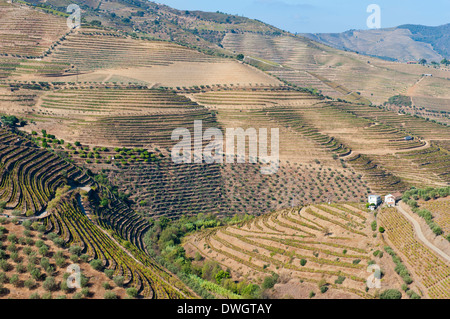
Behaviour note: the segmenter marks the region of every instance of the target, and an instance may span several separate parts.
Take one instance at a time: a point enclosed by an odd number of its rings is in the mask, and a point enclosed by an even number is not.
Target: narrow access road
[[[425,237],[423,233],[419,223],[407,212],[401,207],[400,206],[396,206],[397,210],[409,220],[413,225],[415,232],[415,233],[421,242],[445,259],[448,262],[450,262],[450,256],[448,255],[430,242]]]
[[[30,220],[33,221],[45,218],[45,217],[49,216],[49,214],[46,210],[39,215],[30,217],[17,216],[13,216],[5,214],[0,214],[0,216],[1,216],[12,219],[15,218],[17,218],[19,222],[22,222],[26,220]]]

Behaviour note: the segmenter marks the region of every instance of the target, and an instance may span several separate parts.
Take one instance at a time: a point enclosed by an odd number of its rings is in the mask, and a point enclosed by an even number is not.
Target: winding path
[[[401,207],[400,206],[396,206],[397,210],[414,225],[413,226],[416,234],[419,240],[429,248],[431,249],[442,257],[448,262],[450,262],[450,256],[448,255],[430,242],[424,235],[421,228],[419,223],[407,212]]]

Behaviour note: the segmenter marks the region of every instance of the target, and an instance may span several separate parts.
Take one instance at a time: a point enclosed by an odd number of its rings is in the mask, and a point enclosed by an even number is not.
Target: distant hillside
[[[391,28],[372,30],[351,30],[341,33],[305,34],[307,37],[339,49],[346,50],[355,51],[366,55],[380,57],[389,60],[404,62],[413,60],[416,61],[423,58],[430,62],[433,61],[439,62],[444,58],[450,58],[450,24],[435,27],[431,27],[418,25],[403,25],[395,28]]]
[[[446,58],[450,58],[450,23],[437,27],[432,27],[417,25],[404,25],[397,27],[400,29],[404,29],[409,30],[412,34],[412,39],[420,42],[427,43],[431,44],[435,51]]]
[[[78,4],[81,9],[82,24],[90,24],[94,26],[106,27],[127,32],[137,37],[149,37],[178,43],[205,50],[212,50],[226,55],[226,51],[221,49],[221,42],[227,33],[249,32],[270,35],[281,35],[283,31],[257,20],[218,12],[210,12],[179,10],[155,2],[138,0],[112,0],[108,1],[94,0],[27,0],[26,2],[36,6],[49,8],[65,13],[68,5],[72,3]]]

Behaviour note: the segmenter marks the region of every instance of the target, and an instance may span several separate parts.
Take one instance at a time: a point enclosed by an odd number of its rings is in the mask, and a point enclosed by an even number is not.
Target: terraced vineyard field
[[[316,284],[324,279],[331,290],[335,289],[353,295],[365,298],[373,298],[373,291],[366,292],[366,269],[371,258],[371,251],[378,245],[368,229],[372,217],[355,204],[321,204],[299,208],[286,209],[262,216],[245,223],[201,232],[190,236],[184,244],[185,249],[192,252],[199,251],[204,257],[216,260],[225,267],[230,269],[236,278],[244,277],[260,278],[274,272],[280,274],[284,272],[289,273],[289,277],[303,282]],[[334,282],[340,277],[340,282]]]
[[[306,94],[299,96],[292,92],[288,94],[292,99],[271,100],[272,90],[251,89],[232,94],[233,91],[210,91],[206,93],[192,94],[188,96],[209,107],[218,109],[217,118],[224,126],[237,125],[244,128],[253,127],[280,127],[280,158],[284,161],[291,161],[308,164],[313,161],[319,161],[330,167],[340,166],[337,159],[341,158],[341,162],[351,165],[358,173],[362,173],[369,182],[372,189],[377,192],[393,192],[407,189],[409,185],[423,185],[429,183],[440,185],[443,181],[440,175],[431,174],[429,170],[406,157],[407,152],[423,152],[427,149],[426,142],[418,138],[411,140],[405,139],[410,133],[394,124],[374,122],[372,117],[352,110],[359,107],[337,102],[326,102],[314,99]],[[404,166],[395,166],[396,161],[402,161]],[[276,90],[280,95],[286,94]],[[394,113],[388,112],[392,117]]]
[[[430,298],[439,298],[448,299],[450,296],[450,265],[443,260],[427,247],[416,239],[413,227],[405,217],[394,208],[384,208],[378,215],[378,221],[386,230],[386,234],[387,238],[399,253],[420,286],[422,286]]]
[[[366,104],[368,100],[381,104],[397,92],[403,92],[416,83],[423,73],[427,72],[425,67],[422,73],[418,73],[415,69],[397,70],[397,65],[394,63],[353,53],[340,51],[299,36],[274,36],[246,33],[237,34],[229,33],[224,37],[222,43],[225,48],[248,55],[247,62],[267,68],[267,72],[279,78],[302,87],[311,87],[321,91],[325,95],[335,98]],[[259,59],[265,60],[270,63],[274,62],[284,67],[278,67],[268,64],[262,65]]]
[[[323,148],[326,149],[340,157],[349,155],[352,151],[344,145],[333,137],[330,137],[320,132],[313,125],[309,124],[299,112],[292,108],[284,107],[282,108],[277,108],[265,109],[261,112],[266,112],[269,116],[273,118],[281,124],[291,127],[305,136],[309,138],[319,145]]]
[[[434,218],[433,220],[441,227],[444,232],[444,236],[450,235],[450,198],[441,198],[436,200],[432,200],[425,202],[419,202],[420,208],[426,209],[431,212]]]
[[[89,151],[80,151],[76,154],[69,148],[64,148],[65,155],[79,166],[88,165],[96,173],[103,174],[124,193],[128,193],[133,203],[132,208],[153,217],[165,216],[171,218],[201,213],[217,213],[223,216],[229,216],[237,212],[247,212],[253,214],[258,214],[282,207],[324,201],[332,199],[361,201],[366,198],[370,189],[363,179],[350,169],[332,169],[322,165],[283,163],[276,174],[265,176],[261,175],[262,164],[174,164],[171,159],[171,155],[164,150],[150,152],[143,149],[125,149],[120,148],[110,149],[96,147]]]
[[[31,76],[42,77],[51,77],[60,76],[70,69],[70,65],[66,63],[48,62],[35,59],[23,59],[11,57],[0,57],[0,79],[12,78],[27,79]]]
[[[104,229],[115,232],[117,236],[131,243],[143,252],[145,249],[142,239],[145,233],[150,226],[148,222],[134,211],[126,204],[116,196],[107,188],[101,185],[98,185],[98,193],[88,193],[89,197],[84,197],[82,196],[77,198],[79,206],[83,208],[85,214],[95,219],[96,223]],[[108,200],[108,205],[104,206],[100,202],[106,199]]]
[[[302,38],[264,36],[250,33],[240,34],[241,35],[227,34],[222,42],[225,47],[236,52],[242,52],[250,57],[245,58],[247,62],[267,69],[269,73],[275,76],[288,81],[301,87],[310,87],[319,90],[325,95],[340,98],[346,98],[343,94],[325,83],[320,79],[308,72],[316,69],[316,63],[313,56],[310,52],[315,50],[314,45],[310,46],[310,41]],[[270,62],[275,62],[275,66],[262,65],[259,59],[263,59]],[[278,65],[289,66],[282,68]]]
[[[117,32],[85,29],[70,34],[55,48],[54,52],[45,58],[48,63],[71,64],[70,72],[57,79],[63,81],[80,82],[136,83],[158,87],[186,87],[212,85],[235,85],[248,86],[260,84],[278,86],[283,83],[259,70],[231,59],[221,58],[199,52],[170,42],[141,40],[131,38]],[[51,77],[40,76],[41,80],[52,81]]]
[[[26,139],[2,129],[0,132],[0,156],[1,192],[0,199],[6,203],[6,208],[17,210],[24,214],[32,214],[41,213],[46,206],[47,202],[53,197],[57,188],[64,184],[68,183],[78,185],[89,183],[89,178],[78,168],[64,161],[57,156],[49,152],[39,149]]]
[[[436,141],[436,144],[440,147],[441,147],[446,150],[449,151],[450,151],[450,140],[439,140],[441,141]]]
[[[359,154],[349,157],[347,160],[348,163],[353,166],[356,170],[364,172],[366,179],[372,184],[377,186],[376,191],[387,192],[403,191],[408,188],[406,184],[397,176],[388,171],[381,166],[370,158],[364,155]]]
[[[256,21],[220,13],[179,11],[153,2],[127,1],[75,1],[83,10],[82,28],[67,30],[64,0],[32,0],[33,4],[0,0],[0,212],[16,222],[43,222],[46,236],[65,248],[80,246],[86,262],[100,260],[100,268],[115,277],[124,276],[124,288],[134,287],[141,298],[188,298],[220,296],[238,297],[249,296],[271,297],[288,296],[325,298],[379,298],[381,290],[367,288],[368,266],[381,265],[383,288],[402,290],[402,297],[450,298],[450,267],[417,239],[412,226],[396,209],[380,208],[375,215],[364,206],[369,194],[384,195],[417,187],[450,185],[450,128],[435,121],[441,118],[448,122],[448,70],[391,62],[333,48]],[[179,142],[173,134],[179,127],[189,130],[192,144],[210,144],[203,135],[208,128],[226,129],[266,129],[279,131],[279,168],[271,175],[262,175],[262,163],[173,163],[172,148]],[[430,210],[446,234],[450,233],[449,200],[441,199],[418,204]],[[410,108],[384,101],[399,94],[411,97]],[[265,288],[266,278],[281,278],[272,290]],[[221,277],[212,275],[213,261],[223,267]],[[246,159],[252,155],[245,136]],[[398,252],[398,257],[386,248],[387,243]],[[412,283],[405,281],[405,272],[412,277]],[[201,134],[194,128],[201,122]],[[405,269],[397,265],[403,261]]]
[[[52,62],[61,62],[75,65],[79,71],[84,72],[99,69],[137,67],[149,67],[161,65],[168,65],[174,62],[184,61],[195,62],[220,62],[220,59],[205,55],[193,50],[171,43],[158,41],[141,41],[128,38],[117,32],[97,30],[83,29],[83,30],[73,34],[68,35],[62,45],[58,47],[51,56]]]
[[[346,163],[350,164],[357,172],[363,173],[374,191],[393,191],[407,188],[400,179],[373,162],[369,155],[355,153],[347,146],[351,143],[355,145],[355,135],[348,126],[344,129],[348,131],[337,133],[347,138],[345,144],[335,137],[324,134],[321,130],[317,129],[318,123],[311,119],[311,114],[306,113],[307,111],[290,108],[264,109],[264,112],[284,126],[287,125],[311,140],[319,147],[331,153],[337,158],[342,157]],[[404,143],[400,140],[389,140],[392,136],[390,131],[383,141],[391,144],[394,149],[400,147]],[[316,107],[314,112],[311,107],[310,112],[314,113],[321,113],[320,108]],[[322,121],[326,122],[328,117],[323,117]],[[399,138],[399,134],[395,131],[396,137]],[[348,133],[353,133],[349,138]],[[335,120],[334,125],[339,122]],[[335,114],[334,119],[338,119]],[[378,134],[378,138],[382,137]],[[372,142],[369,139],[368,143]]]
[[[321,80],[307,71],[299,70],[287,69],[285,68],[281,70],[273,70],[270,72],[272,75],[301,87],[310,88],[314,89],[326,96],[336,99],[345,99],[345,96],[343,94],[332,87],[325,83]],[[252,61],[249,62],[252,63]]]
[[[60,138],[89,145],[99,145],[111,147],[143,147],[148,148],[161,147],[171,147],[177,143],[171,140],[172,130],[181,127],[189,128],[193,133],[194,121],[201,120],[204,128],[213,127],[220,127],[217,123],[214,114],[204,107],[182,96],[169,91],[155,89],[130,87],[116,87],[96,85],[84,88],[73,87],[36,93],[35,105],[27,108],[22,106],[23,110],[22,114],[36,121],[36,127],[26,127],[27,132],[46,130],[51,131],[58,130]],[[13,106],[17,113],[20,102],[15,102]]]
[[[449,128],[423,119],[408,115],[399,114],[389,111],[384,110],[381,108],[365,106],[357,106],[349,104],[339,104],[340,108],[357,116],[369,119],[378,123],[382,123],[416,136],[429,140],[447,140],[448,136]]]
[[[6,111],[11,110],[16,112],[19,111],[25,112],[30,110],[30,107],[34,106],[37,101],[37,96],[36,92],[31,90],[27,91],[28,90],[23,90],[16,92],[12,92],[5,87],[0,87],[0,101],[2,105],[2,110]],[[19,108],[22,107],[21,111]]]
[[[424,150],[420,150],[403,153],[401,157],[409,160],[416,164],[422,169],[430,173],[438,176],[443,182],[450,183],[450,153],[449,151],[433,145],[429,148]]]
[[[107,189],[97,184],[81,170],[72,164],[68,163],[53,153],[39,148],[26,136],[19,135],[5,129],[1,129],[0,164],[0,199],[6,204],[4,209],[18,211],[20,215],[26,213],[27,218],[39,213],[38,218],[44,218],[47,232],[55,232],[62,238],[66,246],[77,245],[92,259],[100,259],[105,267],[114,270],[114,275],[125,276],[125,286],[136,288],[142,296],[149,298],[177,298],[194,296],[178,279],[160,267],[146,255],[141,238],[150,225],[140,217]],[[81,196],[79,190],[86,187],[90,189],[88,194]],[[126,242],[131,253],[120,246]],[[111,232],[104,231],[101,226]],[[108,204],[102,204],[105,199]]]
[[[372,160],[385,170],[397,176],[410,185],[420,186],[427,185],[435,185],[442,186],[448,183],[449,170],[448,159],[449,153],[445,146],[445,142],[448,138],[449,134],[449,128],[426,120],[407,115],[398,115],[393,112],[383,110],[373,107],[357,106],[359,107],[341,104],[336,104],[337,107],[358,117],[374,121],[375,125],[370,126],[367,130],[368,135],[379,135],[395,134],[397,137],[393,140],[389,140],[389,144],[385,143],[382,147],[393,145],[397,151],[382,153],[373,152],[373,155],[368,154],[368,156],[374,158]],[[401,137],[409,134],[414,137],[414,141],[406,141]],[[427,140],[429,145],[425,145],[423,140]],[[444,145],[444,147],[439,147],[439,145]]]
[[[178,113],[188,109],[202,108],[195,103],[181,96],[158,90],[138,89],[113,89],[98,88],[94,89],[64,89],[49,92],[41,97],[40,107],[51,111],[52,114],[62,114],[66,115],[70,114],[97,115],[132,115],[172,113]]]
[[[318,148],[314,141],[303,135],[287,125],[280,124],[271,117],[267,115],[270,114],[260,109],[226,109],[219,109],[217,112],[217,121],[225,128],[230,127],[234,128],[239,127],[245,130],[250,128],[261,129],[267,129],[269,133],[272,128],[279,129],[279,145],[280,161],[283,163],[287,162],[296,163],[307,165],[320,163],[328,167],[334,168],[340,165],[334,160],[329,152],[324,148]]]
[[[259,109],[264,107],[268,107],[280,105],[308,105],[318,100],[318,98],[308,93],[297,92],[292,90],[266,89],[259,89],[255,88],[242,91],[238,89],[223,91],[212,91],[188,96],[198,103],[213,108],[224,108],[231,109],[235,108],[244,109]]]
[[[250,213],[258,215],[278,209],[321,202],[347,200],[357,202],[364,201],[371,190],[366,182],[351,169],[337,169],[315,164],[301,164],[287,162],[282,165],[277,173],[272,176],[261,176],[259,166],[250,164],[242,165],[227,165],[222,168],[226,197],[228,201],[228,206],[233,210]]]
[[[424,108],[430,110],[438,111],[443,111],[447,113],[450,112],[448,106],[450,102],[449,99],[444,99],[431,97],[421,96],[414,96],[413,99],[415,106],[419,107],[420,108]]]
[[[224,176],[222,176],[219,165],[203,164],[174,164],[168,157],[155,163],[132,163],[128,165],[123,165],[119,168],[102,169],[112,182],[122,191],[130,194],[130,198],[134,203],[133,207],[138,211],[145,213],[146,217],[158,218],[162,216],[170,218],[179,218],[184,215],[190,216],[201,213],[212,213],[224,216],[232,214],[232,210],[227,205],[228,200],[225,196],[223,185]]]
[[[84,143],[88,143],[92,140],[92,136],[97,136],[97,144],[108,146],[131,147],[145,148],[158,147],[171,148],[178,142],[171,140],[172,131],[178,128],[187,128],[190,132],[194,132],[194,120],[201,120],[204,128],[213,127],[217,127],[215,117],[206,109],[188,109],[175,113],[163,113],[159,115],[136,116],[106,117],[99,119],[96,121],[79,126],[79,133],[78,140]]]
[[[53,231],[60,235],[68,245],[79,245],[91,258],[101,260],[105,268],[114,270],[114,276],[123,276],[125,279],[124,286],[135,287],[141,295],[147,298],[161,299],[168,298],[184,298],[192,296],[188,290],[184,290],[184,285],[171,275],[158,266],[144,253],[136,248],[135,250],[136,258],[128,253],[114,240],[110,238],[107,234],[94,224],[88,218],[81,210],[74,193],[61,201],[53,210],[51,215],[46,219],[47,231]]]
[[[333,103],[325,103],[315,104],[313,107],[300,109],[296,111],[310,122],[314,124],[325,133],[336,136],[343,139],[355,152],[361,152],[367,154],[374,154],[387,153],[416,148],[423,146],[424,142],[417,139],[410,141],[404,140],[408,134],[400,129],[386,124],[375,123],[371,120],[362,116],[347,112],[346,109],[342,109],[343,103],[331,102]]]
[[[43,57],[44,53],[49,49],[51,45],[65,35],[68,31],[65,18],[47,14],[37,9],[33,9],[27,6],[13,3],[8,3],[4,0],[0,1],[0,53],[3,55],[11,55],[23,57]]]

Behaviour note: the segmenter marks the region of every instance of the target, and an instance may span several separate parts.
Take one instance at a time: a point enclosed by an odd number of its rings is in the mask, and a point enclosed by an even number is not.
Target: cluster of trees
[[[93,20],[89,23],[93,26],[95,26],[100,27],[102,24],[102,22],[98,20]]]
[[[437,66],[441,65],[448,66],[450,65],[450,61],[447,59],[445,58],[439,63],[435,61],[432,61],[430,64],[437,67]],[[419,64],[424,65],[428,64],[428,61],[425,59],[423,58],[418,61]]]
[[[450,195],[450,187],[435,188],[429,187],[427,188],[422,189],[412,188],[411,190],[407,191],[403,194],[402,199],[403,201],[407,202],[412,199],[417,201],[417,200],[421,199],[427,201],[432,199],[443,198],[444,198]]]
[[[121,200],[127,204],[132,204],[132,202],[129,198],[130,194],[126,193],[120,192],[118,186],[112,184],[103,171],[94,176],[94,180],[106,188],[113,194],[119,198]],[[99,195],[103,196],[99,201],[101,206],[105,206],[109,203],[106,203],[106,205],[104,200],[106,195],[105,194],[101,194]]]
[[[402,293],[399,291],[395,289],[388,289],[381,293],[380,298],[381,299],[401,299],[402,297]]]
[[[450,61],[448,59],[444,58],[441,62],[442,65],[449,66],[450,65]]]
[[[392,258],[392,259],[396,266],[394,270],[403,280],[407,285],[411,284],[413,281],[409,272],[406,267],[402,262],[401,258],[397,255],[391,247],[387,246],[383,248]]]
[[[0,287],[1,293],[6,293],[2,287],[5,283],[9,283],[17,287],[22,287],[32,290],[39,286],[43,287],[45,292],[42,296],[37,293],[31,294],[30,299],[51,299],[53,292],[61,291],[66,293],[72,291],[67,285],[66,279],[71,274],[67,273],[63,276],[63,281],[59,282],[55,276],[59,269],[65,268],[67,263],[66,258],[61,250],[52,253],[44,241],[42,235],[46,228],[39,227],[43,225],[36,222],[25,221],[23,225],[25,229],[23,232],[24,237],[19,237],[17,234],[9,232],[8,236],[3,236],[8,232],[5,227],[0,226],[0,270]],[[89,289],[87,286],[89,279],[82,274],[81,281],[82,291],[72,297],[79,298],[89,295]],[[17,245],[23,245],[21,249],[27,260],[27,264],[23,264],[23,258],[17,253],[21,250]],[[35,240],[31,230],[32,229],[40,231],[39,239]],[[25,280],[21,280],[19,274],[28,273],[32,276]],[[5,252],[1,243],[6,243],[6,239],[8,242]],[[6,273],[12,270],[15,262],[15,273],[8,274]],[[65,297],[65,294],[59,297]]]
[[[438,236],[444,233],[441,227],[434,222],[434,216],[429,210],[425,209],[419,207],[417,200],[421,199],[426,201],[439,198],[444,198],[450,195],[450,187],[437,188],[433,188],[429,187],[424,189],[418,189],[414,188],[404,193],[402,200],[408,204],[411,208],[413,212],[417,214],[424,219],[434,234]],[[446,239],[450,242],[450,235],[448,235]]]
[[[55,137],[55,135],[49,134],[47,134],[47,131],[43,129],[41,132],[42,132],[43,137],[37,137],[33,138],[33,140],[38,146],[40,140],[42,143],[42,147],[46,148],[51,146],[55,149],[57,145],[61,145],[65,144],[63,139],[60,140]],[[36,131],[32,131],[31,135],[35,137],[38,133]]]
[[[17,118],[16,116],[12,115],[2,115],[0,119],[2,123],[3,124],[10,127],[21,126],[27,125],[25,124],[27,123],[25,120]]]
[[[401,107],[409,107],[413,104],[412,103],[411,97],[402,95],[395,95],[397,96],[390,97],[389,100],[385,104],[390,103],[388,104],[395,105]]]
[[[72,299],[81,299],[92,295],[89,288],[90,278],[81,273],[80,278],[81,291],[76,291],[68,286],[67,279],[70,274],[66,271],[60,281],[56,275],[66,268],[69,263],[89,263],[92,268],[100,272],[104,272],[107,277],[113,281],[113,286],[106,280],[102,286],[106,291],[104,295],[104,299],[117,299],[118,297],[115,292],[110,290],[115,286],[123,288],[125,277],[118,275],[114,277],[114,269],[105,269],[101,260],[94,259],[89,262],[90,256],[83,253],[83,248],[77,245],[72,245],[66,250],[60,250],[53,252],[45,243],[45,238],[49,239],[58,244],[60,237],[54,233],[44,236],[46,227],[40,223],[27,220],[23,222],[24,229],[22,237],[8,231],[5,227],[0,225],[0,294],[8,293],[2,285],[9,283],[18,287],[24,287],[30,290],[40,287],[44,288],[45,293],[41,295],[35,292],[30,295],[30,299],[52,299],[52,292],[72,293]],[[136,298],[138,294],[138,289],[131,287],[126,289],[127,298]],[[19,274],[30,273],[30,279],[21,280]],[[18,254],[19,250],[26,256],[27,264],[23,262],[24,258]],[[39,231],[38,239],[34,238],[33,230]],[[59,295],[56,299],[66,299],[66,295]],[[60,247],[65,247],[63,240],[61,244],[56,245]],[[6,219],[0,223],[9,223]],[[16,272],[8,274],[15,268]],[[65,256],[68,251],[69,257]],[[8,242],[5,249],[6,240]]]
[[[172,221],[166,217],[162,217],[157,221],[150,220],[152,226],[146,234],[144,238],[144,242],[150,254],[154,256],[158,262],[176,274],[182,280],[195,291],[204,298],[214,298],[208,291],[197,284],[198,280],[193,280],[192,276],[198,279],[205,280],[226,289],[230,292],[248,298],[261,298],[261,290],[259,286],[244,281],[237,283],[231,278],[231,271],[228,269],[224,269],[215,261],[204,261],[202,256],[197,252],[194,258],[187,256],[185,249],[181,246],[182,238],[195,231],[203,230],[220,226],[227,224],[232,224],[247,220],[252,217],[247,215],[230,218],[219,220],[216,215],[199,213],[198,215],[190,217],[185,216],[178,220]]]

